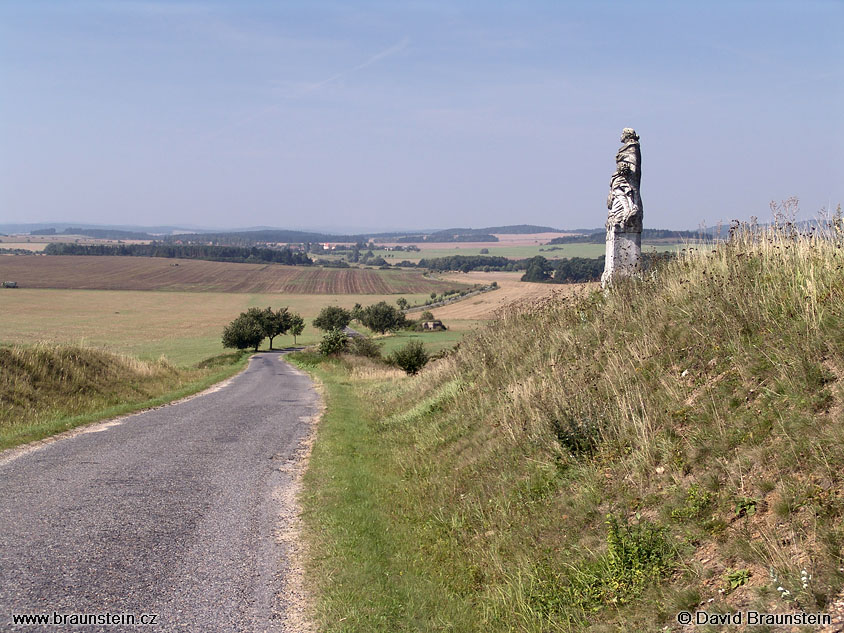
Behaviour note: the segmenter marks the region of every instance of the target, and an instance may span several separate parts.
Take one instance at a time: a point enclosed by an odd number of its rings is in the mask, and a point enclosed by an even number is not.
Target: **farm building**
[[[447,330],[443,323],[439,320],[432,320],[430,321],[426,321],[421,324],[423,330],[436,331],[442,331]]]

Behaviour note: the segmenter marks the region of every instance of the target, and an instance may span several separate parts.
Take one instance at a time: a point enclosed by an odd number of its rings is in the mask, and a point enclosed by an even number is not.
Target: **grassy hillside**
[[[501,313],[494,323],[466,337],[456,352],[412,379],[349,359],[329,362],[302,355],[298,362],[324,378],[328,407],[311,460],[305,503],[319,615],[326,631],[608,631],[681,630],[674,617],[681,610],[731,611],[740,608],[782,612],[823,610],[844,586],[844,292],[844,244],[838,223],[825,238],[800,236],[781,226],[761,233],[750,227],[714,250],[689,250],[644,280],[620,284],[611,292],[547,299]]]
[[[238,353],[213,358],[192,369],[176,368],[164,359],[150,362],[79,346],[39,344],[32,346],[0,347],[0,449],[41,438],[95,420],[122,414],[145,407],[152,406],[195,392],[230,375],[242,366],[245,357]]]

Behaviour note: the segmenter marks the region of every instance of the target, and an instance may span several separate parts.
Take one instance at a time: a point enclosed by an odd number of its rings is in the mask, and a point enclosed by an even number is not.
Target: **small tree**
[[[405,310],[409,307],[409,303],[407,299],[403,297],[399,297],[396,302],[399,308],[403,310]]]
[[[435,318],[432,312],[428,310],[421,312],[420,319],[422,321],[431,321]]]
[[[301,335],[304,329],[305,325],[304,319],[297,313],[289,313],[289,324],[290,322],[289,332],[293,335],[294,339],[294,346],[296,343],[296,336]]]
[[[273,350],[273,340],[276,336],[285,334],[290,327],[290,315],[287,308],[281,308],[275,312],[268,306],[266,309],[262,310],[256,315],[263,327],[265,336],[269,338],[269,349]],[[257,308],[250,308],[247,313],[257,310]]]
[[[378,303],[367,307],[362,310],[360,320],[362,324],[372,330],[383,334],[389,331],[398,329],[406,325],[407,320],[404,314],[397,308],[384,301]]]
[[[223,346],[227,348],[245,349],[252,346],[257,353],[258,347],[265,337],[264,329],[261,322],[253,315],[246,313],[242,313],[227,326],[224,329],[222,337]]]
[[[427,364],[429,357],[425,350],[421,341],[410,341],[407,345],[394,352],[390,357],[390,361],[405,371],[408,375],[413,375],[417,373]]]
[[[347,326],[351,320],[351,313],[347,310],[338,306],[325,306],[320,312],[313,322],[314,326],[326,332],[336,329],[341,330]]]
[[[342,330],[334,328],[328,331],[323,337],[319,345],[319,350],[321,354],[326,355],[336,354],[345,351],[348,343],[348,338]]]

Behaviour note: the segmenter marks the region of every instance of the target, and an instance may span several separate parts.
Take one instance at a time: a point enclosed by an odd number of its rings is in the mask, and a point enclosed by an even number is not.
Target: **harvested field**
[[[475,242],[433,242],[429,241],[409,242],[378,242],[377,247],[414,244],[423,250],[431,250],[448,249],[458,246],[466,248],[490,248],[514,246],[543,245],[549,243],[553,238],[575,235],[574,233],[554,232],[544,232],[546,233],[523,234],[493,234],[498,238],[498,242],[479,241]]]
[[[0,248],[11,249],[18,249],[36,252],[42,251],[47,247],[47,243],[43,242],[36,243],[28,242],[7,242],[0,242]]]
[[[259,294],[245,293],[27,289],[0,290],[0,344],[25,344],[41,341],[91,346],[113,352],[154,360],[164,353],[176,365],[188,365],[224,351],[220,339],[224,326],[248,307],[287,307],[306,319],[306,329],[296,342],[300,344],[316,343],[323,334],[312,327],[312,320],[325,305],[337,305],[350,309],[355,303],[367,305],[383,300],[394,303],[397,295],[373,295]],[[282,348],[295,342],[290,334],[275,338],[274,347]],[[421,302],[427,294],[403,294],[410,302]]]
[[[15,279],[22,288],[121,290],[153,290],[202,292],[325,294],[402,294],[440,292],[460,285],[424,277],[421,271],[405,270],[342,269],[299,267],[274,264],[254,264],[137,257],[77,256],[13,256],[0,258],[0,279]]]
[[[495,280],[499,285],[499,290],[481,294],[456,303],[431,310],[436,318],[442,320],[448,325],[454,321],[482,321],[492,318],[495,311],[504,306],[513,303],[532,300],[559,294],[569,294],[598,288],[598,283],[572,284],[551,284],[520,282],[521,272],[492,272],[488,273],[478,272],[470,273],[445,275],[440,278],[449,281],[461,281],[465,283],[490,283]]]

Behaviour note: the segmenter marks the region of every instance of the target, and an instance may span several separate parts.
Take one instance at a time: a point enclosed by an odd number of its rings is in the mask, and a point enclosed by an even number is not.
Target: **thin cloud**
[[[405,37],[400,41],[392,46],[377,53],[362,63],[317,82],[305,86],[288,98],[294,98],[299,97],[316,90],[328,84],[366,68],[407,48],[410,42],[409,38]]]
[[[409,38],[405,37],[397,43],[373,55],[365,61],[344,71],[338,73],[320,81],[306,85],[293,93],[283,98],[287,101],[293,100],[315,91],[326,85],[373,65],[407,48],[410,42]],[[230,128],[239,127],[274,113],[280,110],[280,104],[275,104],[266,107],[221,129],[206,138],[210,139],[217,138]]]

